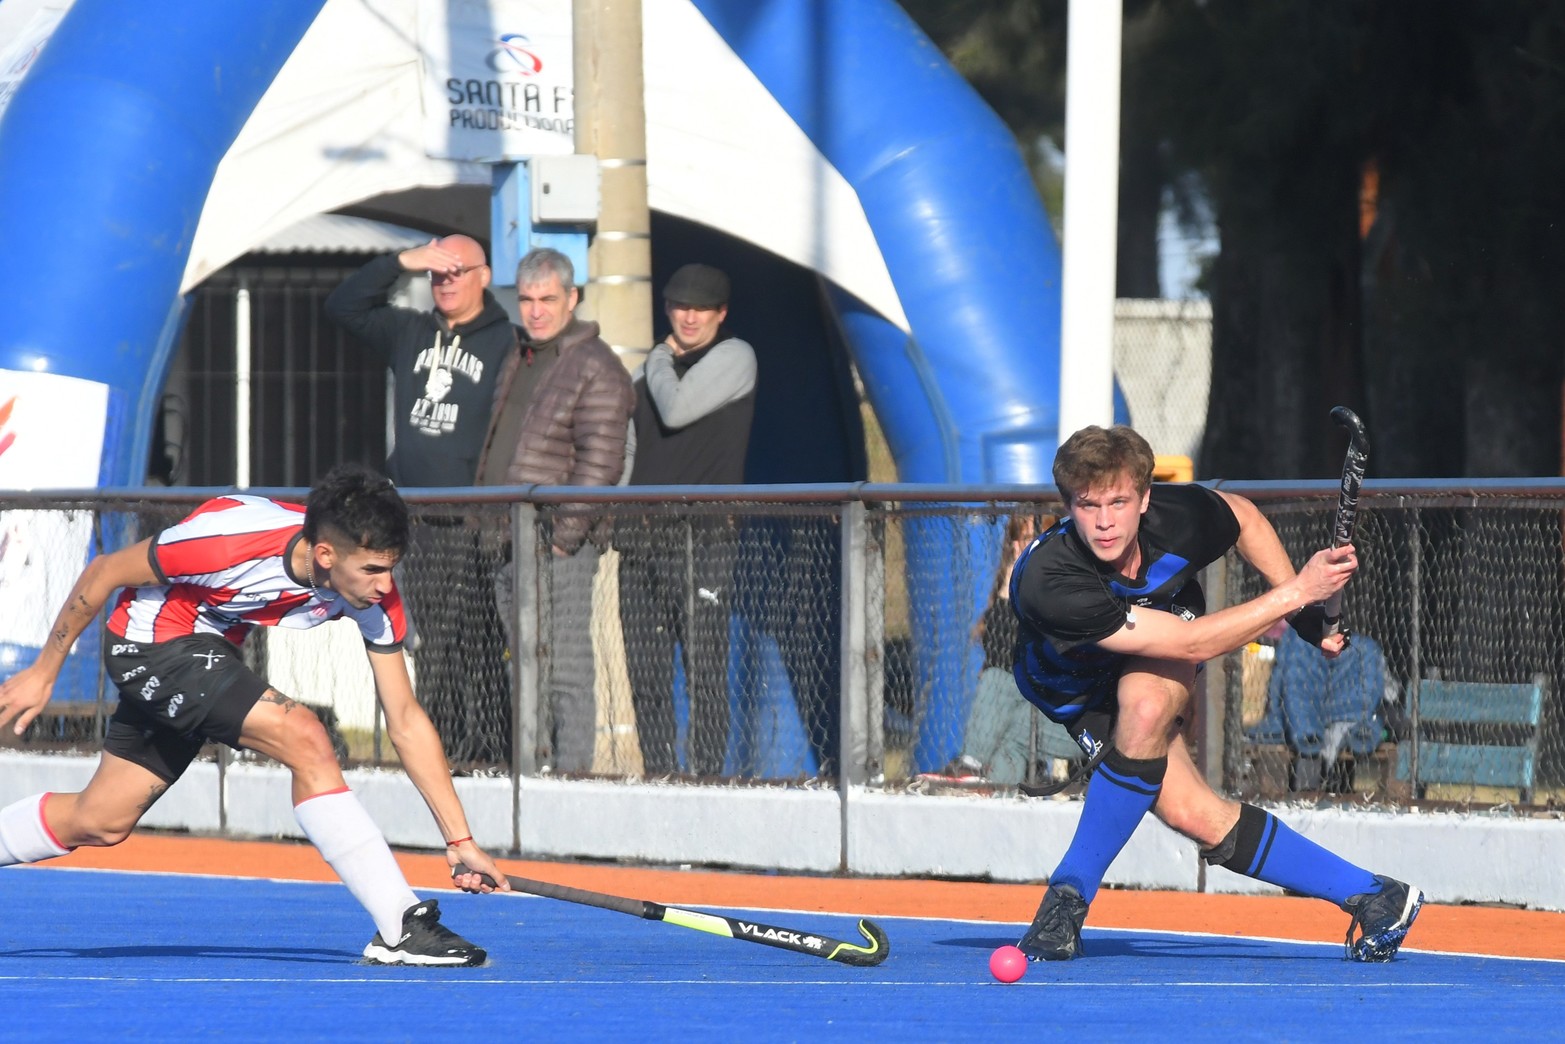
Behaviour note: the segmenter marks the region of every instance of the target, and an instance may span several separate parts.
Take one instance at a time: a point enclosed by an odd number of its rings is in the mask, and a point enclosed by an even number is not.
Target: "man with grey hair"
[[[488,433],[478,467],[478,485],[602,486],[621,483],[627,470],[627,435],[635,399],[627,369],[599,335],[598,324],[574,316],[580,296],[571,260],[556,249],[535,248],[519,261],[516,281],[520,319],[526,338],[506,361],[498,380]],[[594,675],[590,625],[592,586],[601,549],[607,545],[607,521],[564,507],[553,512],[548,604],[551,610],[550,694],[552,767],[556,772],[585,772],[591,769],[595,735]],[[496,592],[503,621],[512,619],[510,570],[504,570]]]

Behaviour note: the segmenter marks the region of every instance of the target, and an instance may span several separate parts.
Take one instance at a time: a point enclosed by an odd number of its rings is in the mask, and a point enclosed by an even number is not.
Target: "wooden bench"
[[[1435,675],[1422,679],[1417,690],[1416,780],[1413,771],[1413,738],[1399,743],[1397,777],[1415,782],[1420,792],[1430,783],[1517,789],[1522,803],[1530,803],[1534,789],[1544,697],[1548,687],[1547,676],[1539,674],[1526,684],[1454,681]]]

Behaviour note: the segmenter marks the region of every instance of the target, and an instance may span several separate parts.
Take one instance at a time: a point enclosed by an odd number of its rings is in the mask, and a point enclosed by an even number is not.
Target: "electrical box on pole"
[[[551,247],[565,254],[576,268],[578,284],[587,282],[589,236],[598,216],[599,192],[598,160],[592,155],[541,155],[522,162],[493,164],[491,215],[491,265],[493,285],[513,287],[516,267],[522,256],[535,247]]]

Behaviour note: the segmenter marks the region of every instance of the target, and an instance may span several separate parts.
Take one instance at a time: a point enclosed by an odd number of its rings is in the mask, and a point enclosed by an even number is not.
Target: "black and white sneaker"
[[[1346,938],[1346,955],[1349,960],[1360,962],[1387,962],[1394,958],[1422,906],[1424,894],[1417,888],[1381,875],[1375,875],[1380,891],[1352,896],[1344,904],[1344,909],[1352,915]]]
[[[1030,926],[1017,945],[1031,961],[1054,961],[1069,960],[1083,955],[1081,932],[1088,910],[1088,903],[1076,888],[1069,884],[1060,883],[1050,885]]]
[[[438,902],[429,899],[412,906],[404,913],[402,935],[395,945],[388,945],[378,932],[364,950],[363,955],[366,963],[411,966],[474,966],[483,964],[487,957],[486,951],[454,933],[439,922]]]

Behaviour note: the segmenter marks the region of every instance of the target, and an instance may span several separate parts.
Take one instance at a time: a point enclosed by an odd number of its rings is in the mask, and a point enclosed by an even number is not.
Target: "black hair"
[[[308,497],[302,530],[305,538],[313,544],[323,539],[332,542],[351,540],[356,548],[401,553],[409,542],[410,525],[407,507],[392,482],[372,469],[356,463],[344,463],[334,467],[313,486]]]

